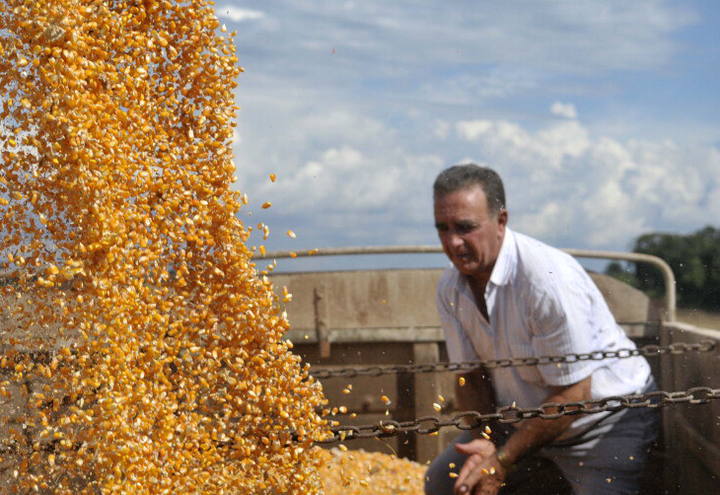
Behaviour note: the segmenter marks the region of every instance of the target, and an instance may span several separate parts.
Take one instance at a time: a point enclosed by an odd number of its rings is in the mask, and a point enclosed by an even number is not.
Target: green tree
[[[713,310],[720,309],[720,230],[709,226],[688,235],[653,233],[645,234],[635,239],[634,252],[651,254],[663,258],[672,268],[677,280],[678,304],[687,307],[695,307]],[[664,292],[662,276],[657,269],[645,264],[637,264],[635,268],[635,278],[638,287],[659,296]]]

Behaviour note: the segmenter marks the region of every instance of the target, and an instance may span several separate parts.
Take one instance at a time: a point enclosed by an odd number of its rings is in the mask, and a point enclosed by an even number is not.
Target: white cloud
[[[486,120],[474,120],[472,121],[461,121],[455,124],[457,131],[461,137],[467,140],[476,140],[489,131],[493,125],[493,122]]]
[[[423,83],[417,91],[417,97],[427,101],[431,101],[449,104],[460,104],[464,102],[503,98],[520,93],[538,86],[538,75],[530,70],[511,69],[507,67],[498,67],[478,73],[469,73],[444,77],[439,75]]]
[[[450,132],[450,124],[446,121],[442,120],[438,120],[435,122],[434,135],[439,138],[443,140],[447,138]]]
[[[248,59],[244,64],[280,78],[292,75],[293,85],[311,80],[314,86],[335,87],[339,84],[354,84],[364,80],[403,82],[402,97],[448,104],[463,104],[554,88],[556,74],[595,75],[609,71],[654,69],[665,66],[677,52],[679,46],[671,36],[698,19],[689,8],[662,0],[638,0],[629,4],[624,0],[604,0],[602,9],[593,1],[555,2],[480,2],[461,0],[452,10],[440,1],[424,2],[422,7],[402,2],[363,1],[346,8],[346,3],[280,0],[262,3],[262,11],[233,6],[226,0],[225,5],[217,8],[218,14],[238,21],[265,18],[273,21],[250,25],[238,33],[237,40],[240,55]]]
[[[249,193],[253,204],[271,200],[273,209],[253,212],[253,221],[266,214],[275,232],[293,228],[308,248],[326,244],[395,244],[402,242],[434,242],[429,189],[439,169],[467,158],[496,167],[507,181],[513,225],[548,241],[583,247],[625,248],[634,236],[656,227],[686,231],[704,223],[711,210],[720,217],[717,153],[668,131],[679,145],[647,137],[647,127],[627,115],[653,115],[643,103],[623,98],[625,74],[652,80],[668,68],[679,48],[677,32],[697,20],[690,7],[665,0],[606,0],[600,8],[595,1],[529,2],[516,0],[488,3],[459,0],[457,8],[449,9],[441,2],[327,2],[303,0],[246,3],[235,0],[235,10],[219,7],[218,14],[248,11],[240,6],[261,6],[259,22],[246,22],[236,38],[239,58],[248,71],[240,77],[238,135],[234,145],[239,179],[236,187]],[[614,133],[603,131],[602,119],[634,124]],[[277,183],[270,183],[266,175],[277,172]],[[254,18],[243,13],[237,19]]]
[[[683,232],[697,228],[720,217],[720,180],[716,177],[720,166],[720,151],[715,147],[681,146],[671,141],[616,140],[600,135],[593,135],[578,121],[552,122],[536,130],[530,130],[516,123],[501,121],[477,120],[457,122],[455,126],[458,136],[477,145],[479,157],[488,162],[506,178],[512,222],[518,229],[552,242],[582,244],[592,247],[622,249],[636,236],[651,230],[671,230]]]
[[[563,117],[569,119],[573,119],[577,118],[577,112],[575,107],[573,104],[569,103],[554,102],[551,107],[551,113],[556,116]]]
[[[453,123],[439,119],[427,121],[428,134],[420,134],[422,142],[430,140],[427,153],[410,147],[400,129],[362,112],[361,108],[331,104],[312,109],[303,97],[287,108],[285,101],[269,99],[285,107],[285,120],[272,119],[270,131],[263,131],[263,122],[241,125],[242,144],[236,147],[242,164],[263,164],[259,167],[241,167],[242,190],[250,191],[254,202],[272,201],[272,224],[282,232],[289,227],[304,234],[299,238],[311,243],[309,247],[330,244],[386,244],[435,242],[432,228],[430,187],[438,171],[453,163],[472,161],[496,168],[506,180],[512,227],[549,242],[563,246],[626,249],[634,237],[652,230],[690,231],[720,216],[720,180],[715,177],[720,169],[720,153],[716,148],[678,144],[667,140],[615,139],[590,130],[581,120],[549,120],[532,128],[529,124],[499,119],[460,120]],[[264,113],[272,116],[278,107],[263,101]],[[270,183],[266,177],[269,170],[278,173],[277,183]],[[446,150],[457,147],[458,153],[454,158]]]
[[[565,160],[577,157],[586,150],[588,143],[587,130],[578,123],[573,121],[554,123],[540,130],[534,135],[519,124],[502,120],[495,121],[485,120],[459,121],[455,126],[460,137],[468,141],[482,141],[484,151],[490,155],[501,154],[510,157],[516,163],[527,167],[527,171],[536,171],[538,175],[546,167],[553,169],[558,169],[567,164]]]
[[[248,9],[244,9],[229,5],[217,6],[216,11],[219,18],[224,18],[235,22],[239,22],[263,19],[266,15],[263,11]]]
[[[251,201],[252,222],[267,220],[276,233],[290,228],[299,233],[294,248],[303,242],[306,247],[332,244],[374,244],[425,243],[435,241],[431,215],[431,184],[436,174],[447,163],[440,155],[408,149],[398,134],[398,130],[356,108],[334,103],[311,108],[304,97],[289,102],[271,98],[261,104],[263,115],[272,116],[282,108],[284,119],[240,121],[239,132],[243,137],[242,145],[235,146],[239,180],[238,188],[249,193]],[[259,211],[258,204],[269,200],[273,205],[272,209]],[[271,183],[267,177],[268,172],[277,173],[277,182]],[[277,235],[269,241],[281,244],[287,240]],[[258,102],[253,102],[244,109],[253,113]]]

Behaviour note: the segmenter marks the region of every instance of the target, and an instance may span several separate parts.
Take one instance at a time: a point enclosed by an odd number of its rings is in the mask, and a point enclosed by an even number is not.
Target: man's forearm
[[[501,448],[498,454],[503,464],[510,465],[515,463],[527,454],[551,442],[569,427],[577,418],[573,416],[563,416],[557,419],[548,420],[539,418],[524,420]],[[590,399],[590,376],[580,382],[562,389],[548,397],[545,402],[556,402],[560,403],[580,401]]]

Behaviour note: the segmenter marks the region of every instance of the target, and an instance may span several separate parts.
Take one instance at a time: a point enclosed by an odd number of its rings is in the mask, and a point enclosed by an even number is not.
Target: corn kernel
[[[2,493],[108,493],[319,493],[318,454],[309,445],[328,433],[328,423],[315,412],[324,402],[322,391],[281,338],[290,325],[279,307],[291,294],[275,295],[271,284],[256,273],[252,251],[246,244],[253,228],[239,221],[238,210],[250,202],[246,193],[233,192],[232,148],[235,79],[240,73],[233,42],[217,19],[210,0],[156,0],[101,2],[7,0],[0,8],[0,25],[4,34],[0,54],[5,68],[0,84],[7,116],[2,122],[3,163],[0,175],[0,250],[4,256],[0,268],[17,272],[17,282],[0,284],[1,315],[13,324],[0,330],[4,345],[50,352],[52,363],[35,362],[26,354],[8,362],[9,383],[34,383],[41,376],[44,388],[28,392],[27,406],[16,420],[26,425],[31,447],[8,471]],[[299,439],[288,448],[288,431],[296,431]],[[262,224],[257,230],[267,239],[271,228]],[[27,330],[43,333],[39,344]],[[0,385],[0,394],[13,393],[10,386]],[[46,449],[53,440],[62,452]]]

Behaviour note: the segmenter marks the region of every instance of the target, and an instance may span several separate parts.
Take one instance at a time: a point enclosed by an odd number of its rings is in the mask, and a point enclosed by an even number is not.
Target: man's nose
[[[458,247],[462,245],[464,241],[463,240],[462,236],[456,232],[452,231],[449,231],[446,238],[448,245],[452,247]]]

